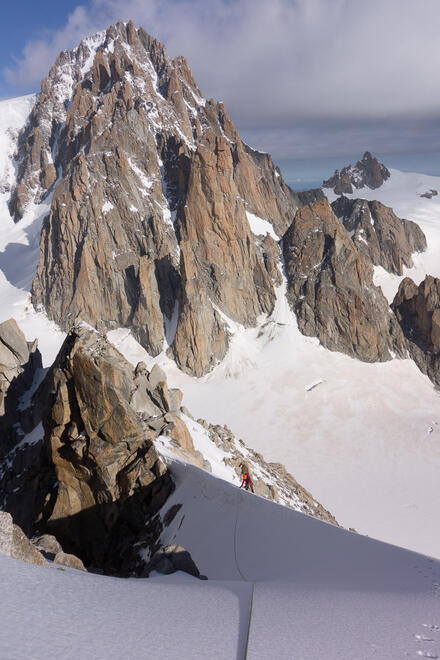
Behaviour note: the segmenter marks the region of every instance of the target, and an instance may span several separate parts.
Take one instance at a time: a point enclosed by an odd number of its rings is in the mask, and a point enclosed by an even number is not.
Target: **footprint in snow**
[[[423,627],[427,628],[430,630],[435,631],[439,631],[440,629],[440,625],[434,624],[422,623]]]
[[[417,641],[429,642],[433,642],[434,640],[433,638],[427,637],[419,634],[415,634],[414,637]]]
[[[426,658],[437,659],[440,657],[434,653],[428,652],[430,651],[426,651],[419,650],[416,654],[417,656]]]

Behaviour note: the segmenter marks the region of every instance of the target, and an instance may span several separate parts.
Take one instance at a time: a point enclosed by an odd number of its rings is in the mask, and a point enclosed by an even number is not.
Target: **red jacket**
[[[253,483],[248,473],[245,473],[243,476],[243,480],[241,485],[240,488],[246,485],[253,485]]]

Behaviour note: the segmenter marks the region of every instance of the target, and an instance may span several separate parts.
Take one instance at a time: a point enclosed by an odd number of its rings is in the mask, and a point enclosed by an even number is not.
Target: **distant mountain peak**
[[[377,159],[368,151],[365,152],[361,160],[358,160],[355,166],[349,165],[340,170],[335,170],[334,175],[323,182],[323,188],[332,188],[336,194],[353,193],[353,188],[359,189],[366,186],[372,189],[378,188],[390,177],[390,173],[384,164],[379,163]]]

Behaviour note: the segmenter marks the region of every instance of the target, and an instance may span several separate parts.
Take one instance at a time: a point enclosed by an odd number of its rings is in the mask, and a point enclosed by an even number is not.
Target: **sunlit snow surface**
[[[188,547],[199,568],[210,579],[202,581],[181,574],[147,579],[119,579],[87,574],[68,569],[36,567],[0,556],[0,582],[3,588],[0,603],[0,656],[12,660],[105,660],[137,660],[141,658],[199,660],[217,659],[346,660],[376,658],[383,660],[440,656],[440,562],[354,534],[244,492],[198,468],[176,462],[173,468],[177,488],[163,509],[175,503],[187,503],[167,529],[168,541]]]

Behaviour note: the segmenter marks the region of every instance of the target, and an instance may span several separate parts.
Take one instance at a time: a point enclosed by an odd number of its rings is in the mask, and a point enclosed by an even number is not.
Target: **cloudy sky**
[[[79,4],[73,0],[21,0],[2,9],[0,49],[0,98],[39,90],[39,84],[59,51],[76,45],[82,37],[117,20],[132,20],[165,43],[171,55],[185,54],[205,96],[223,100],[242,135],[252,146],[271,152],[292,182],[295,178],[315,179],[360,156],[366,148],[381,156],[389,165],[440,174],[440,0],[238,0],[89,0]]]

